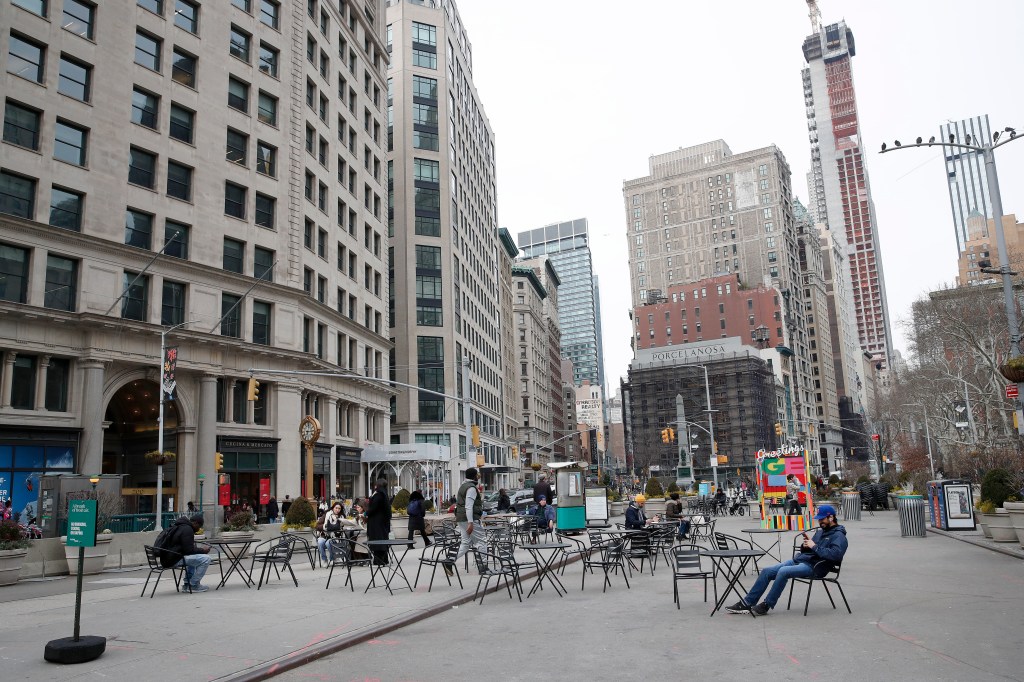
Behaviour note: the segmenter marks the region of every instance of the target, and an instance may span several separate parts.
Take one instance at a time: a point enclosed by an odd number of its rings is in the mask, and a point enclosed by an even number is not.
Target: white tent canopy
[[[451,452],[449,447],[436,444],[423,443],[405,444],[383,444],[369,443],[362,449],[361,462],[367,465],[367,485],[371,492],[375,480],[389,470],[393,472],[400,485],[404,483],[414,489],[421,480],[425,487],[423,491],[425,498],[434,500],[435,508],[440,508],[441,501],[450,498],[451,479],[450,472]]]

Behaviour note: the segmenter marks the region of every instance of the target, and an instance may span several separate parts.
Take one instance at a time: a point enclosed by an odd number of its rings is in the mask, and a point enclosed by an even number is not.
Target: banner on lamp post
[[[176,363],[178,355],[178,347],[165,347],[162,370],[161,383],[161,390],[168,395],[168,399],[173,399],[173,393],[176,387]]]

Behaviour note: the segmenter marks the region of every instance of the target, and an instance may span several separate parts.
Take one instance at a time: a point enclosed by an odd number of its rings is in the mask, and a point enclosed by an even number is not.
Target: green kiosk
[[[588,463],[572,461],[568,462],[553,462],[546,465],[555,474],[556,519],[557,529],[561,532],[583,532],[586,528],[586,514],[584,481]]]

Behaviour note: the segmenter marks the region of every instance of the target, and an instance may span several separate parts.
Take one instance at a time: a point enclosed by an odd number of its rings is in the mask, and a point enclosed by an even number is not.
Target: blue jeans
[[[211,560],[208,554],[191,554],[184,557],[179,566],[184,565],[186,581],[193,587],[198,587],[206,573],[210,564]]]
[[[317,540],[318,549],[321,558],[324,563],[329,563],[333,562],[334,555],[333,548],[329,543],[331,539],[324,537],[319,537]],[[330,558],[328,558],[328,554],[330,554]]]
[[[768,583],[774,580],[772,587],[764,601],[770,608],[774,608],[778,601],[789,579],[810,577],[813,572],[813,565],[809,563],[797,563],[793,559],[762,569],[756,581],[744,600],[749,606],[754,606],[768,587]]]

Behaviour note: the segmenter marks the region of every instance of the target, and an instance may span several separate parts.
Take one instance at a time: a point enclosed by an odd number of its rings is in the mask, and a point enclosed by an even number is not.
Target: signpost
[[[1015,399],[1019,397],[1019,389],[1017,384],[1009,384],[1005,386],[1005,392],[1006,398],[1011,399]]]
[[[96,546],[96,534],[97,500],[68,500],[68,523],[67,546],[79,548],[73,637],[52,640],[46,644],[44,651],[44,659],[50,662],[68,664],[87,662],[98,658],[105,650],[106,638],[95,636],[80,636],[80,620],[85,548]],[[93,479],[93,489],[99,479]]]

